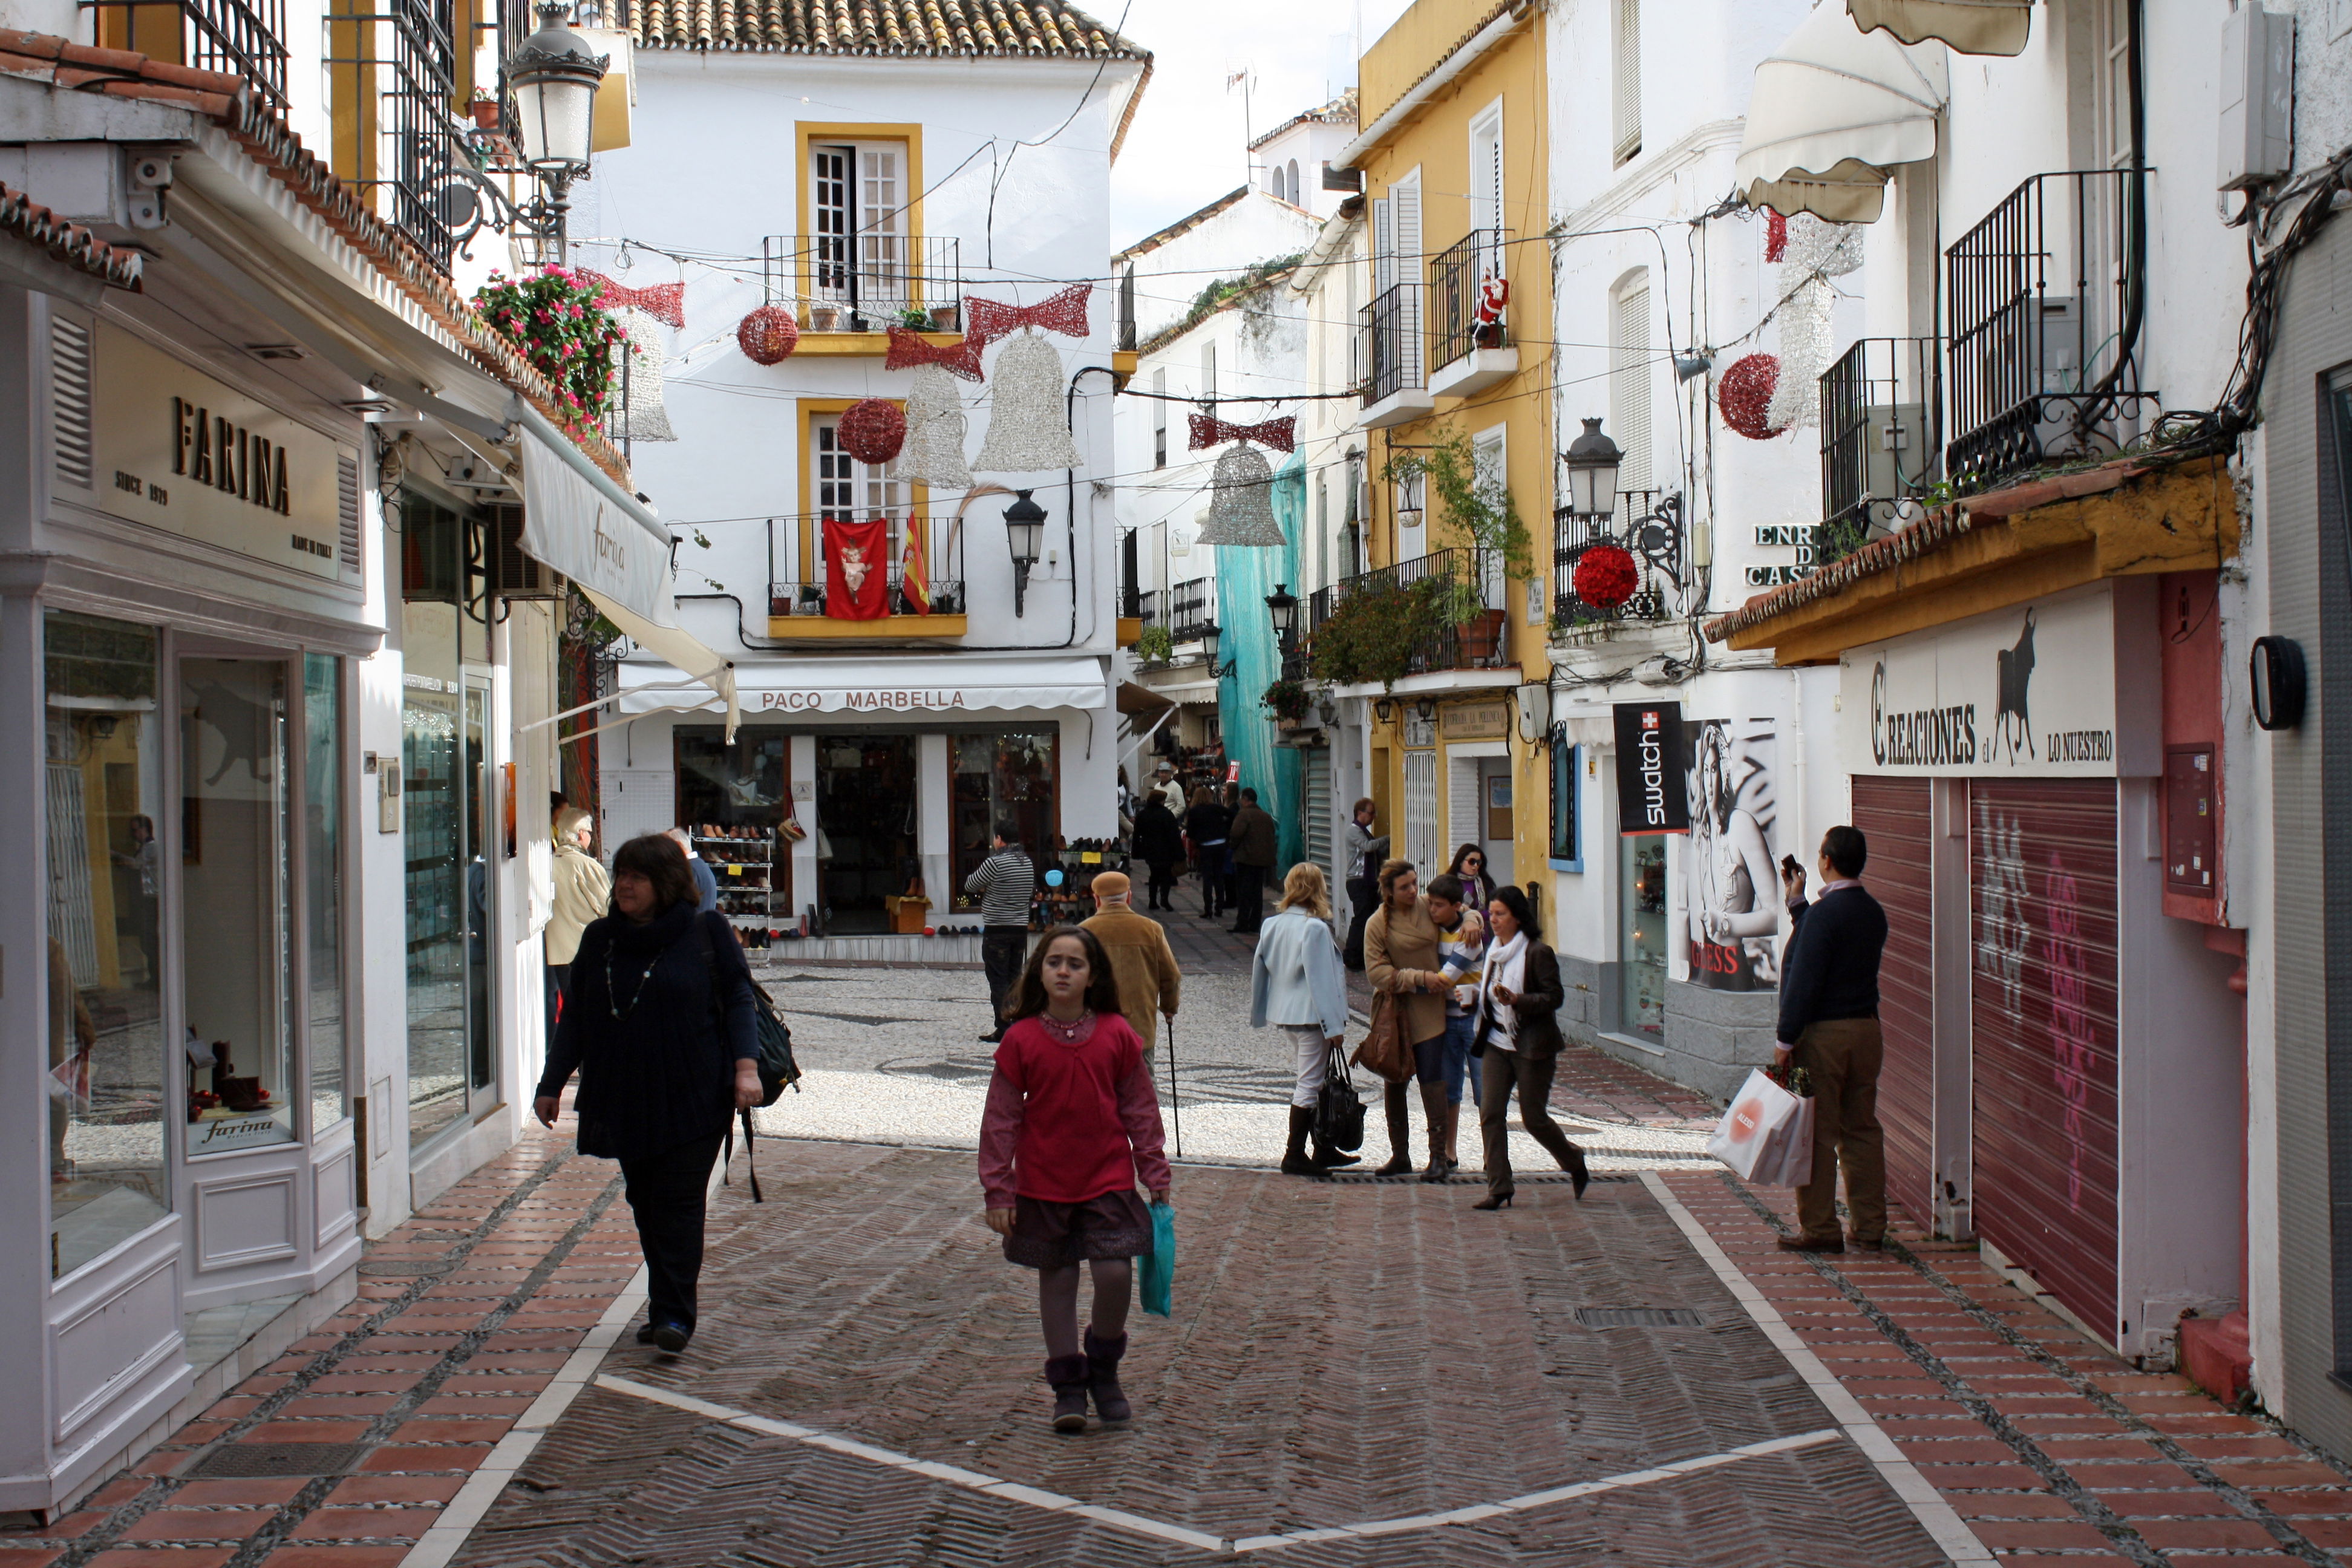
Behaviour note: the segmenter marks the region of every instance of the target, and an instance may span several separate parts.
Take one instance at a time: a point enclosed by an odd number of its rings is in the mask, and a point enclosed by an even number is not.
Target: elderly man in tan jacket
[[[1150,1054],[1160,1030],[1155,1013],[1172,1018],[1178,1011],[1181,974],[1162,926],[1149,916],[1131,910],[1131,881],[1124,872],[1106,871],[1096,875],[1090,888],[1098,911],[1081,925],[1102,943],[1117,983],[1122,1013]]]
[[[608,912],[611,894],[609,875],[587,847],[593,837],[593,820],[585,810],[567,806],[558,813],[555,823],[551,914],[543,933],[547,981],[546,993],[548,1039],[553,1039],[560,996],[585,926]]]

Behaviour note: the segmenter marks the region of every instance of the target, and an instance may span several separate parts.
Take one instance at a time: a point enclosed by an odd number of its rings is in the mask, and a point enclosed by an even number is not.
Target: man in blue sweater
[[[1874,1110],[1884,1046],[1877,1015],[1879,967],[1888,929],[1884,909],[1859,881],[1867,856],[1865,837],[1852,826],[1838,826],[1825,833],[1818,862],[1823,883],[1818,900],[1807,901],[1805,872],[1784,859],[1781,871],[1793,928],[1783,958],[1776,1062],[1785,1068],[1792,1058],[1810,1074],[1815,1120],[1812,1179],[1797,1190],[1801,1234],[1779,1239],[1782,1250],[1842,1254],[1848,1243],[1872,1251],[1882,1247],[1886,1223],[1883,1132]],[[1852,1229],[1841,1237],[1835,1209],[1837,1172],[1843,1162]]]

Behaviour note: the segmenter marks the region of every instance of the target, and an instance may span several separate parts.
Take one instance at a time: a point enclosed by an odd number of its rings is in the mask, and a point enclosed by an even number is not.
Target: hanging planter
[[[1571,584],[1578,599],[1597,609],[1615,609],[1629,601],[1639,587],[1640,578],[1638,566],[1631,552],[1614,544],[1601,544],[1587,549],[1577,561]]]
[[[1773,354],[1759,353],[1746,355],[1727,368],[1717,384],[1717,405],[1728,427],[1750,440],[1767,440],[1782,434],[1781,428],[1769,426],[1768,413],[1779,377],[1780,363]]]
[[[489,327],[513,343],[552,386],[562,424],[571,434],[593,427],[602,420],[614,391],[626,332],[604,311],[601,286],[564,268],[550,266],[532,275],[511,279],[495,271],[473,300],[474,309]]]
[[[907,439],[908,417],[898,405],[887,399],[868,398],[856,403],[841,415],[836,432],[845,449],[860,463],[880,465],[898,457]]]
[[[744,355],[761,365],[774,365],[792,354],[798,344],[799,325],[790,310],[779,305],[768,304],[752,310],[738,324],[737,338]]]

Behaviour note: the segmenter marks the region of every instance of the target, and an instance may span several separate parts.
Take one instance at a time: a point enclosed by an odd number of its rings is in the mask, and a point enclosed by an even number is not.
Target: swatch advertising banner
[[[1616,744],[1619,818],[1622,836],[1688,833],[1690,822],[1685,755],[1685,733],[1678,702],[1620,703],[1612,707]]]

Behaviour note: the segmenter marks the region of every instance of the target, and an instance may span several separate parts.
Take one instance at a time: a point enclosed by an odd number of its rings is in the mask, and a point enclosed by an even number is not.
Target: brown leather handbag
[[[1401,1084],[1412,1079],[1416,1069],[1415,1049],[1405,1035],[1404,1012],[1392,994],[1382,992],[1376,995],[1367,1035],[1352,1055],[1351,1061],[1388,1082]]]

